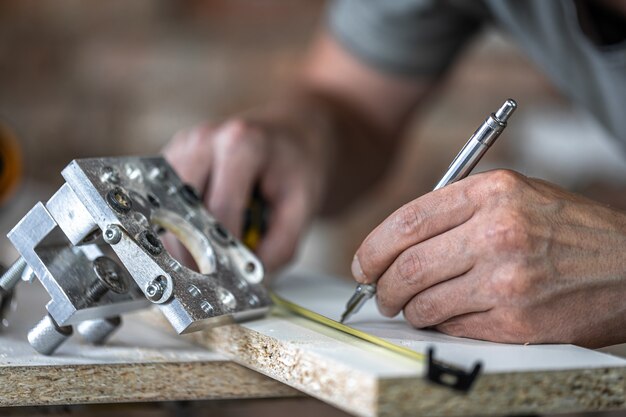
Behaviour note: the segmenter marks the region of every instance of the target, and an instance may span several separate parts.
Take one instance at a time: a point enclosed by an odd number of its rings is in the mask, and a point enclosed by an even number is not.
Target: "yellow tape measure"
[[[341,323],[289,301],[272,292],[270,295],[275,305],[283,308],[291,312],[326,326],[366,341],[394,352],[415,360],[422,361],[426,359],[425,355],[402,346],[390,342],[384,339],[356,329]]]

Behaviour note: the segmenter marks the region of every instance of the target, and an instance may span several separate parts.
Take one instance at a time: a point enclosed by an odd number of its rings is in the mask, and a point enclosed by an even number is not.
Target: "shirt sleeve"
[[[441,73],[449,66],[466,42],[480,29],[486,15],[483,8],[478,7],[480,2],[467,0],[457,2],[442,0],[337,0],[330,4],[327,15],[327,25],[335,38],[352,53],[367,63],[386,71],[405,75],[424,76],[432,76]]]

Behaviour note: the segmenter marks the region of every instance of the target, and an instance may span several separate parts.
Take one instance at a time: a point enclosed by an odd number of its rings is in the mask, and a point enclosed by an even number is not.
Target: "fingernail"
[[[357,280],[358,281],[364,281],[366,278],[364,274],[359,260],[357,255],[355,255],[352,262],[351,267],[351,271],[353,275]]]

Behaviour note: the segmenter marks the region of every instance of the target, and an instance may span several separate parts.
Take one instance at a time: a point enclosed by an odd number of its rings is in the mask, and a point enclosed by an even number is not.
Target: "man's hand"
[[[235,235],[240,238],[243,225],[244,211],[251,197],[253,188],[257,182],[271,210],[269,229],[257,252],[268,270],[273,270],[289,261],[293,255],[300,235],[319,205],[324,180],[326,149],[324,138],[315,138],[306,132],[293,129],[287,124],[280,124],[277,119],[253,113],[249,115],[236,118],[216,126],[204,125],[178,134],[164,150],[164,155],[183,180],[191,184],[200,192],[209,211]],[[178,251],[169,244],[168,249]]]
[[[377,301],[382,314],[392,317],[403,311],[407,320],[416,328],[432,327],[451,335],[511,343],[572,343],[592,347],[626,342],[626,214],[565,191],[543,181],[528,178],[510,171],[498,170],[472,176],[414,200],[393,213],[368,236],[356,253],[352,269],[356,280],[362,283],[378,282]]]

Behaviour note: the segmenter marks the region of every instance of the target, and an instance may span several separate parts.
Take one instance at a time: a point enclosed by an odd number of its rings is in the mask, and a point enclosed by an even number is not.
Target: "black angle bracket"
[[[467,393],[478,376],[482,368],[482,364],[479,360],[475,363],[471,372],[467,372],[463,370],[435,360],[434,355],[434,348],[429,347],[427,353],[428,357],[427,376],[427,380],[440,385],[465,393]]]

